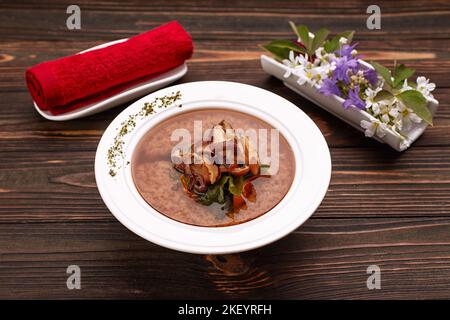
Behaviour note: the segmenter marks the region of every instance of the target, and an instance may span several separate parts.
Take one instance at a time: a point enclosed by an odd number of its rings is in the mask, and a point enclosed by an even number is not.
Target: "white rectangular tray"
[[[281,80],[287,87],[331,113],[360,131],[365,131],[360,125],[361,120],[365,120],[369,121],[374,118],[365,111],[355,108],[351,108],[345,109],[342,107],[343,99],[335,95],[329,96],[325,96],[319,92],[317,86],[311,86],[310,84],[300,85],[297,83],[298,77],[292,74],[286,78],[284,76],[288,67],[268,56],[262,54],[261,59],[261,63],[263,70]],[[381,138],[374,136],[373,138],[381,142],[389,145],[397,151],[405,151],[425,130],[427,125],[423,120],[421,123],[413,125],[409,131],[405,132],[405,138],[400,138],[393,130],[388,129],[385,136]],[[438,101],[434,99],[427,99],[430,112],[434,115],[438,107]],[[360,63],[370,68],[372,66],[360,59]]]

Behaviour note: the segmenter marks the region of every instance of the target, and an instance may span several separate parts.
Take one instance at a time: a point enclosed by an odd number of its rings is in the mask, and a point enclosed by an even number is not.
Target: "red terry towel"
[[[26,80],[28,88],[33,99],[40,109],[49,111],[53,114],[61,114],[107,98],[133,85],[161,74],[182,64],[191,57],[193,50],[193,45],[191,37],[178,22],[174,21],[149,31],[131,38],[124,42],[107,47],[38,64],[26,70]]]

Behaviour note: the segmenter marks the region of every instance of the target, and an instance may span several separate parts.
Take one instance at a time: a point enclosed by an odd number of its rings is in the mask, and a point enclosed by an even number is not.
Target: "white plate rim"
[[[331,176],[331,159],[328,147],[322,134],[312,120],[295,105],[274,93],[252,86],[233,82],[219,81],[200,81],[177,85],[160,90],[138,100],[116,117],[106,130],[101,139],[97,150],[95,162],[95,175],[99,191],[106,205],[116,218],[130,230],[149,241],[174,250],[202,254],[222,254],[245,251],[265,245],[277,240],[296,229],[313,214],[326,194]],[[196,101],[204,101],[234,105],[242,109],[247,102],[251,108],[259,108],[281,126],[288,122],[290,127],[287,133],[286,128],[280,130],[291,145],[298,162],[301,157],[302,165],[297,163],[296,177],[291,190],[282,202],[267,213],[256,219],[235,226],[219,228],[209,228],[186,225],[167,218],[147,205],[145,209],[136,199],[130,200],[133,195],[131,188],[125,188],[128,167],[123,168],[114,179],[109,176],[106,161],[107,150],[112,141],[116,127],[129,115],[137,111],[144,103],[178,90],[182,91],[182,108],[170,108],[164,111],[167,118],[184,108],[190,110],[202,107],[202,104],[195,106]],[[127,199],[129,211],[120,201],[114,201],[114,192],[121,196],[128,191]],[[268,228],[282,218],[289,218],[287,223],[283,222],[274,233]],[[297,197],[303,201],[299,206],[301,213],[291,212],[285,213],[288,209],[294,211]],[[295,193],[297,186],[305,187],[305,183],[310,183],[309,187],[302,190],[307,194]],[[148,222],[139,225],[139,221],[152,221],[153,230],[149,230]],[[125,144],[133,144],[133,134]],[[295,146],[297,139],[301,140],[301,147]],[[251,109],[246,109],[245,112],[255,115]],[[268,107],[270,103],[275,103],[278,107]],[[301,180],[297,177],[300,172],[304,175]],[[318,175],[317,179],[311,180],[314,173]],[[307,204],[304,198],[312,195]],[[292,126],[293,121],[299,121],[298,125]],[[213,239],[208,241],[211,245],[204,244],[206,239]],[[162,115],[157,114],[151,118],[158,116],[161,120]],[[259,236],[259,231],[264,232],[263,236]],[[184,107],[190,103],[193,107]],[[144,213],[135,213],[143,209]],[[142,124],[141,129],[149,124]],[[150,119],[143,122],[152,123]]]

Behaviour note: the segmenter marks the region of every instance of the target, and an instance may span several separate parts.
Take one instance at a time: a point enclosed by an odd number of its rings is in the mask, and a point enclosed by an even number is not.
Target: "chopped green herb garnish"
[[[128,119],[122,122],[119,128],[116,128],[117,134],[111,146],[108,150],[107,158],[107,162],[110,168],[109,173],[112,177],[116,176],[117,170],[121,168],[121,163],[124,157],[124,153],[123,149],[124,143],[123,138],[135,128],[137,121],[141,120],[150,115],[154,114],[156,109],[163,109],[171,106],[181,98],[181,91],[176,92],[162,97],[155,98],[151,103],[146,102],[140,111],[129,116]]]

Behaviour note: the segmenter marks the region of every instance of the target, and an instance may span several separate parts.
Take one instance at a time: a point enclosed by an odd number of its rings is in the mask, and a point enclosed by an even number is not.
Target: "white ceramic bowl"
[[[95,172],[98,189],[105,203],[117,219],[129,229],[145,239],[165,247],[186,252],[206,254],[221,254],[245,251],[265,245],[281,238],[297,228],[313,214],[325,195],[329,184],[331,173],[331,159],[326,141],[320,131],[310,118],[297,107],[285,99],[273,93],[253,86],[230,82],[216,81],[205,81],[177,85],[157,91],[137,101],[118,115],[105,132],[98,146],[95,163]],[[131,158],[137,143],[148,130],[165,119],[179,113],[204,108],[223,108],[235,110],[260,118],[279,130],[289,143],[295,156],[296,172],[291,188],[283,200],[270,211],[255,219],[238,225],[216,228],[192,226],[175,221],[161,214],[148,205],[139,194],[132,180],[130,166],[126,164]],[[145,102],[151,102],[157,97],[161,97],[177,91],[181,91],[181,99],[177,103],[182,104],[181,108],[175,106],[157,110],[155,114],[138,122],[132,132],[124,138],[124,149],[123,166],[114,177],[109,176],[108,151],[113,142],[121,123],[141,109]]]

